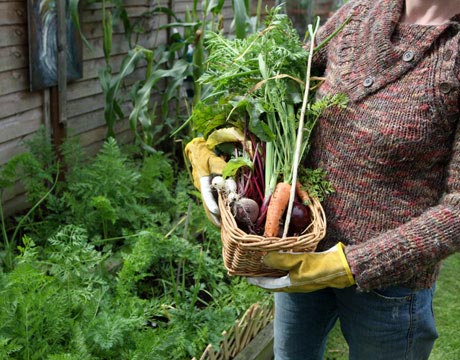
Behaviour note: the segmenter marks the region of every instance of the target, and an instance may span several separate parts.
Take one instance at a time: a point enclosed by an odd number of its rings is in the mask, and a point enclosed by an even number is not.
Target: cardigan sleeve
[[[450,255],[460,251],[460,125],[458,125],[452,148],[451,158],[446,170],[445,187],[445,192],[437,205],[429,208],[419,216],[396,228],[358,245],[351,245],[346,248],[346,256],[358,287],[363,290],[369,290],[394,285],[408,283],[421,270],[429,268],[433,269],[444,259]]]

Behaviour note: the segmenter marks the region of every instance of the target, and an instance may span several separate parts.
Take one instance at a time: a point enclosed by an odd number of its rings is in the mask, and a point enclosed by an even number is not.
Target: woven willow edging
[[[207,346],[199,360],[230,360],[240,353],[261,330],[273,320],[273,304],[261,305],[257,303],[250,306],[241,319],[237,320],[234,326],[227,332],[223,332],[224,338],[220,345],[219,349],[215,349],[211,344]],[[196,360],[196,358],[191,359]]]
[[[257,235],[248,234],[239,228],[228,204],[220,194],[219,197],[219,206],[221,214],[221,229],[222,253],[225,267],[230,275],[247,276],[281,276],[286,273],[269,268],[264,265],[262,260],[268,251],[279,251],[310,252],[315,250],[319,241],[324,238],[326,231],[326,219],[321,203],[315,198],[310,198],[310,203],[308,207],[310,211],[311,225],[299,236],[294,236],[282,238],[276,237],[265,237]]]

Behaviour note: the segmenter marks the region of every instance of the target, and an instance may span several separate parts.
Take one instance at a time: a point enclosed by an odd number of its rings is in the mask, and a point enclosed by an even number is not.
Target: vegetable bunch
[[[299,230],[295,223],[290,230],[291,214],[302,213],[302,221],[307,218],[307,210],[296,211],[302,206],[298,191],[309,191],[296,183],[313,183],[306,177],[299,176],[298,167],[310,147],[310,135],[324,108],[335,105],[344,106],[346,99],[340,94],[314,101],[314,90],[322,79],[310,75],[312,55],[323,45],[313,46],[318,25],[309,27],[309,49],[305,48],[289,18],[276,7],[269,12],[262,30],[243,39],[227,39],[221,33],[210,32],[206,34],[205,43],[209,53],[205,72],[199,80],[205,89],[204,96],[194,109],[191,118],[194,129],[207,137],[216,129],[233,127],[241,130],[250,147],[233,144],[219,149],[230,159],[223,173],[224,178],[232,177],[236,180],[238,197],[252,199],[260,208],[256,221],[240,221],[247,231],[271,237],[291,235],[303,231],[309,224]],[[325,190],[316,193],[320,198],[333,190],[323,175],[319,176],[319,183],[314,184],[315,188]],[[242,208],[235,199],[232,200],[240,211],[235,211],[237,221]],[[284,222],[284,230],[280,232],[280,226]],[[248,218],[243,210],[244,219]]]

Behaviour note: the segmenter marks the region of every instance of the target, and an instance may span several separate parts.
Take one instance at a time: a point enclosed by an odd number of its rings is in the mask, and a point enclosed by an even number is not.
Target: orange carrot
[[[309,195],[307,191],[305,190],[300,182],[297,182],[296,185],[296,193],[303,205],[307,205],[310,204],[311,200]]]
[[[276,185],[276,186],[269,202],[267,210],[265,227],[264,228],[264,236],[269,237],[278,236],[279,229],[280,223],[282,216],[286,209],[288,205],[290,194],[290,190],[291,186],[289,183],[281,182]]]

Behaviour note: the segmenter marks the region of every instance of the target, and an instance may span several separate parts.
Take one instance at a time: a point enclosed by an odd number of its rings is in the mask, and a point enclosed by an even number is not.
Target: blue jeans
[[[397,287],[368,292],[358,292],[354,286],[344,289],[326,289],[311,293],[275,293],[275,331],[274,350],[276,360],[319,360],[323,358],[328,333],[339,318],[342,332],[349,346],[349,360],[421,360],[428,359],[435,340],[438,336],[435,326],[432,305],[434,289],[425,289],[414,292],[409,289]]]

